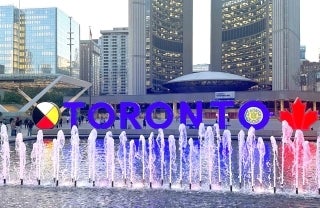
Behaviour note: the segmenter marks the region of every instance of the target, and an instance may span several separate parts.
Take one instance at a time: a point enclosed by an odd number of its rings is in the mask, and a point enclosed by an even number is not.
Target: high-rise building
[[[128,61],[128,77],[130,77],[128,80],[128,94],[131,95],[136,95],[134,94],[142,95],[146,94],[146,16],[145,12],[146,9],[145,0],[129,0],[129,24]]]
[[[0,64],[5,65],[5,74],[61,74],[70,75],[79,79],[79,54],[80,28],[78,23],[66,14],[57,8],[37,8],[19,9],[13,6],[0,6]]]
[[[99,38],[101,49],[101,94],[128,94],[128,66],[127,68],[128,60],[128,28],[115,28],[112,30],[100,30],[101,35],[100,40]]]
[[[212,0],[211,9],[211,70],[218,71],[222,71],[239,75],[244,76],[258,82],[260,89],[285,90],[292,90],[299,89],[299,86],[293,81],[293,77],[298,73],[300,65],[299,61],[300,43],[300,1],[298,0]]]
[[[167,92],[167,89],[163,86],[166,82],[182,75],[192,73],[192,42],[193,0],[129,0],[129,17],[130,39],[129,60],[131,60],[131,64],[129,64],[129,90],[130,94],[144,94],[143,89],[145,85],[148,93],[156,93]],[[145,81],[144,81],[133,75],[142,73],[145,73]],[[145,42],[142,38],[139,34],[145,34]],[[143,65],[144,69],[139,66]],[[140,20],[140,24],[136,23]],[[141,57],[145,54],[145,58]],[[134,47],[139,47],[138,49]]]
[[[89,90],[89,94],[90,92],[91,96],[95,96],[100,95],[100,46],[97,39],[92,39],[88,40],[81,40],[80,43],[80,79],[92,83],[92,87]]]

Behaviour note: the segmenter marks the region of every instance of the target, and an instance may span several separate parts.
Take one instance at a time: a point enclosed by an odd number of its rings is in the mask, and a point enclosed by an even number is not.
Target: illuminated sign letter
[[[151,104],[150,104],[146,110],[146,122],[148,123],[151,128],[157,129],[161,128],[163,129],[169,127],[173,120],[173,112],[171,108],[167,103],[161,102],[155,102]],[[154,122],[152,116],[153,111],[158,108],[161,108],[165,110],[166,114],[166,121],[160,124]]]
[[[115,120],[115,112],[113,108],[110,104],[102,102],[98,102],[98,103],[92,105],[88,112],[88,119],[90,123],[92,126],[93,127],[97,129],[106,129],[110,127],[111,127]],[[97,123],[95,120],[94,116],[96,111],[102,108],[105,109],[107,112],[109,116],[107,121],[103,123]]]
[[[211,101],[210,103],[210,107],[218,107],[218,112],[219,126],[220,128],[225,129],[225,111],[226,107],[233,107],[234,105],[234,101]]]
[[[138,117],[140,113],[140,107],[137,103],[131,102],[121,102],[120,105],[120,128],[122,129],[126,129],[127,127],[127,120],[129,119],[135,129],[141,129],[141,125],[139,123],[136,119],[136,117]]]
[[[186,116],[188,115],[193,125],[194,125],[197,129],[202,121],[202,103],[201,101],[197,101],[196,104],[196,112],[197,116],[194,115],[190,107],[187,102],[183,101],[181,101],[180,104],[180,123],[182,123],[186,124]]]
[[[85,107],[85,103],[83,102],[64,102],[63,105],[65,108],[69,108],[70,110],[70,120],[71,128],[73,125],[77,125],[77,110],[78,108],[82,108]]]
[[[266,126],[269,120],[269,117],[270,113],[266,106],[261,102],[257,101],[248,101],[244,105],[243,104],[239,110],[239,121],[244,127],[248,129],[252,126],[253,127],[257,130],[261,129]]]

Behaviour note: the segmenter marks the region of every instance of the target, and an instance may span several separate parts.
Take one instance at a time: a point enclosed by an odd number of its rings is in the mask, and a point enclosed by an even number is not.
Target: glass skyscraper
[[[12,6],[2,6],[0,9],[0,63],[5,66],[4,74],[61,74],[70,75],[77,78],[79,77],[79,52],[80,30],[79,24],[62,11],[57,8],[40,8],[18,9]]]

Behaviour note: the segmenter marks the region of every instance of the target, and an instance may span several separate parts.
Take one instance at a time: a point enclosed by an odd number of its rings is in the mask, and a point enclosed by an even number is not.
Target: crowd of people
[[[10,118],[9,120],[9,123],[11,131],[10,134],[11,136],[15,136],[18,134],[16,133],[21,133],[23,128],[27,129],[27,135],[25,136],[31,136],[32,134],[32,130],[34,126],[32,119],[26,118],[23,120],[18,117],[14,118]]]

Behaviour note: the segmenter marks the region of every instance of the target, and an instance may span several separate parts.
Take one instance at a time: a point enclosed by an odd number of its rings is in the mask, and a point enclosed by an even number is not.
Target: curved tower
[[[158,92],[165,91],[162,85],[168,81],[185,74],[192,72],[192,1],[188,0],[153,0],[150,6],[150,75],[151,81],[149,89],[153,92]]]
[[[212,0],[212,10],[211,19],[212,23],[211,56],[211,70],[217,70],[221,62],[221,70],[227,72],[243,76],[256,81],[259,83],[259,89],[288,90],[296,89],[296,84],[291,81],[294,77],[299,69],[299,50],[300,46],[299,11],[300,5],[298,0],[287,0]]]
[[[177,77],[185,74],[192,73],[192,42],[193,8],[193,0],[129,0],[129,6],[130,19],[129,22],[129,31],[131,49],[129,55],[129,74],[129,94],[143,94],[143,91],[137,89],[143,89],[143,84],[146,88],[148,93],[161,93],[169,91],[162,85]],[[141,79],[134,75],[140,73],[143,68],[145,75],[145,80]],[[141,39],[145,34],[145,42]],[[139,23],[134,21],[142,21]],[[145,56],[140,55],[145,53]],[[141,85],[139,87],[134,85]],[[141,51],[144,49],[144,53]]]

